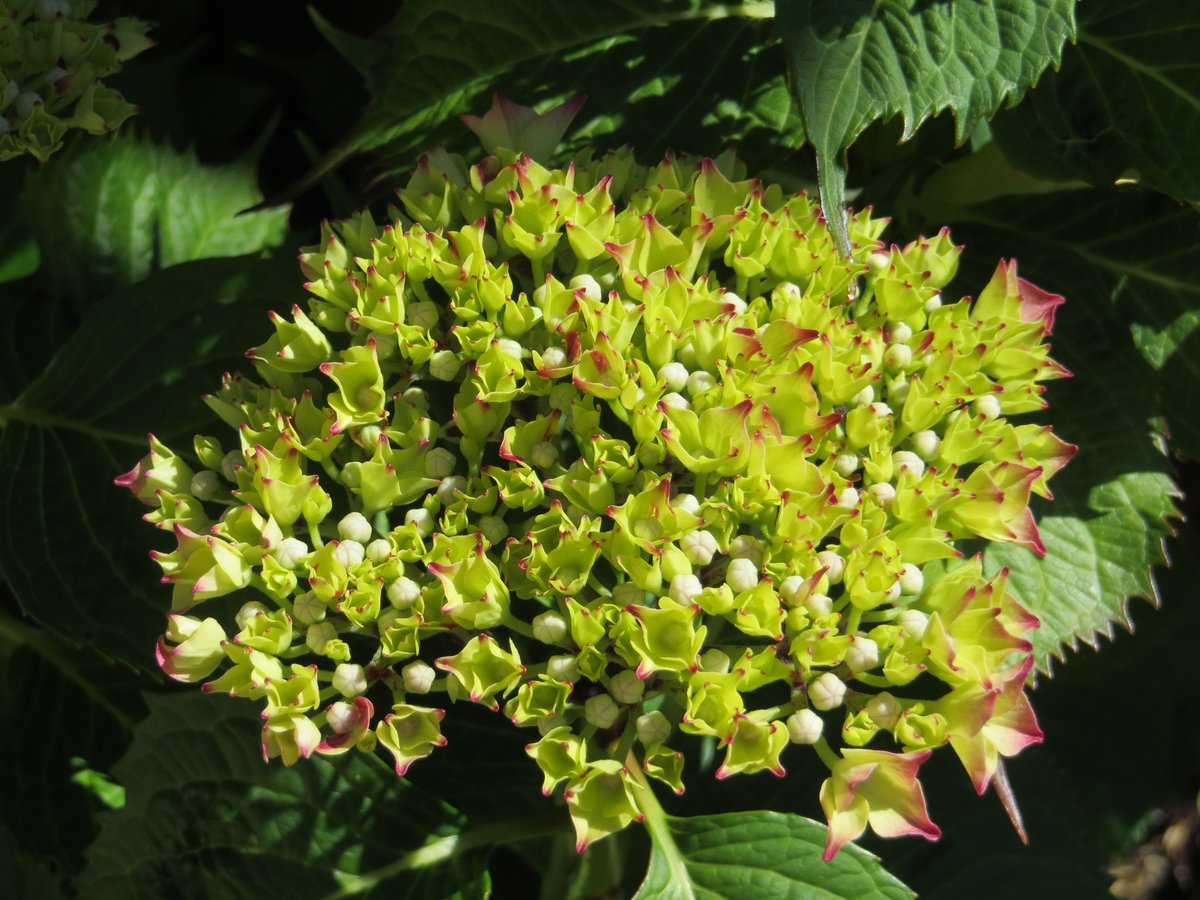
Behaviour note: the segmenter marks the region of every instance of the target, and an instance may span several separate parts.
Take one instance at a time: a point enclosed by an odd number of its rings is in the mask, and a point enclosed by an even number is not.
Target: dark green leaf
[[[234,898],[346,895],[410,898],[480,897],[486,892],[486,874],[477,855],[456,855],[439,865],[407,868],[361,882],[357,879],[426,844],[458,833],[463,821],[455,811],[394,776],[389,767],[356,753],[333,759],[312,758],[289,769],[262,761],[258,745],[258,720],[252,704],[191,692],[172,696],[148,698],[152,714],[137,728],[131,749],[114,769],[114,777],[128,789],[125,809],[101,815],[101,833],[88,852],[89,865],[76,884],[81,895],[91,898],[190,897]],[[361,888],[342,893],[349,884]]]
[[[212,420],[199,395],[216,388],[221,368],[241,365],[244,348],[255,344],[266,329],[265,311],[290,305],[298,289],[294,262],[241,258],[190,263],[168,269],[91,307],[77,332],[62,347],[45,370],[14,402],[0,409],[0,568],[25,612],[74,643],[86,642],[107,656],[149,668],[152,664],[154,639],[168,604],[146,552],[156,533],[138,518],[147,510],[111,481],[145,454],[145,434],[150,430],[187,450],[193,435]]]
[[[305,182],[309,185],[352,154],[385,147],[387,165],[392,170],[411,169],[414,153],[438,142],[470,147],[475,142],[453,114],[485,111],[489,92],[499,89],[518,102],[548,107],[583,90],[591,97],[574,124],[569,149],[613,135],[652,155],[670,146],[716,154],[729,142],[785,134],[774,148],[797,146],[803,141],[783,83],[783,63],[777,47],[769,47],[771,3],[722,4],[701,0],[669,0],[654,4],[617,0],[579,4],[477,0],[452,4],[420,0],[405,4],[398,16],[375,40],[383,47],[382,62],[367,72],[372,101],[352,137],[328,155]]]
[[[1200,201],[1200,53],[1200,7],[1174,0],[1091,0],[1081,5],[1077,45],[1065,52],[1061,71],[1046,78],[1025,104],[996,118],[992,134],[1013,162],[1039,176],[1060,179],[1080,178],[1106,186],[1128,173],[1175,197]]]
[[[150,272],[189,260],[250,254],[282,242],[289,210],[283,207],[238,216],[239,212],[261,200],[252,160],[224,168],[203,167],[192,153],[181,154],[129,135],[110,141],[84,141],[31,178],[24,202],[54,288],[78,300],[94,301],[119,287],[143,280]]]
[[[910,898],[916,895],[882,867],[876,857],[853,845],[847,846],[828,864],[822,861],[826,826],[800,816],[771,812],[751,812],[684,818],[666,818],[672,845],[656,840],[645,881],[636,895],[637,900],[714,900],[721,898],[750,897],[808,900]]]
[[[1004,102],[1016,102],[1046,68],[1059,60],[1065,39],[1072,33],[1075,0],[952,0],[931,4],[916,0],[792,0],[779,5],[778,16],[787,51],[793,89],[806,132],[818,155],[822,202],[843,252],[848,250],[846,214],[842,204],[846,184],[841,154],[872,121],[900,115],[904,123],[903,139],[909,138],[925,119],[946,109],[954,110],[958,140],[962,141],[980,119],[993,114]]]

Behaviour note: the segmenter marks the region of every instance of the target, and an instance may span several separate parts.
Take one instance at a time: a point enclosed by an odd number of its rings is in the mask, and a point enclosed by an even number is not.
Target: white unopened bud
[[[460,494],[465,491],[468,485],[467,479],[462,476],[453,475],[442,479],[436,491],[436,497],[443,505],[448,506],[452,505],[460,499]]]
[[[235,617],[239,629],[245,629],[250,621],[258,616],[268,614],[269,610],[261,603],[254,601],[250,601],[243,605],[236,614]]]
[[[866,711],[873,722],[882,729],[889,730],[893,728],[898,720],[903,709],[894,696],[887,692],[883,692],[871,698],[866,705]]]
[[[912,351],[907,345],[900,343],[894,343],[889,346],[885,352],[883,360],[886,367],[895,370],[900,370],[905,369],[912,363]]]
[[[804,602],[804,606],[814,617],[818,617],[828,615],[832,610],[833,602],[831,598],[827,595],[819,593],[813,593],[806,598]]]
[[[833,673],[827,671],[810,683],[807,689],[807,694],[810,704],[816,709],[822,711],[831,710],[841,705],[846,693],[845,683]]]
[[[936,293],[926,301],[923,308],[925,313],[928,314],[941,307],[942,301],[940,293]]]
[[[872,498],[878,506],[885,510],[890,510],[894,502],[896,495],[896,489],[891,483],[881,482],[872,485],[868,487],[867,492]]]
[[[848,477],[854,473],[859,468],[860,460],[856,454],[852,453],[842,453],[835,457],[833,465],[834,471],[843,477]]]
[[[790,740],[797,744],[810,745],[816,743],[821,737],[823,730],[823,719],[810,709],[806,708],[795,712],[787,719],[787,727]]]
[[[547,468],[555,464],[558,458],[558,450],[552,443],[543,441],[535,445],[530,452],[530,461],[535,467],[542,468]]]
[[[719,673],[723,674],[729,672],[731,665],[730,657],[722,651],[716,648],[712,648],[704,652],[700,659],[700,668],[702,671]]]
[[[891,325],[888,332],[889,341],[894,344],[906,344],[911,338],[913,334],[912,329],[906,324],[902,322]]]
[[[421,596],[421,590],[419,584],[406,576],[401,576],[388,585],[387,594],[390,603],[397,609],[404,610],[411,608]]]
[[[657,371],[657,379],[665,383],[671,392],[681,392],[687,384],[689,373],[686,367],[678,362],[668,362]]]
[[[900,450],[893,453],[892,458],[893,471],[896,478],[903,472],[910,471],[914,477],[918,478],[922,477],[925,471],[925,463],[918,455],[909,451]]]
[[[872,403],[875,399],[874,386],[868,385],[858,392],[855,396],[851,398],[849,405],[855,407],[863,406]]]
[[[274,548],[272,554],[277,562],[286,569],[296,569],[309,554],[309,549],[305,541],[292,537],[283,538]]]
[[[427,477],[440,480],[451,475],[457,465],[457,456],[450,450],[443,447],[435,447],[426,453],[424,459],[424,470]]]
[[[350,663],[341,663],[336,667],[332,680],[332,685],[345,697],[350,698],[362,694],[367,688],[367,682],[366,671],[362,665]]]
[[[857,673],[867,672],[878,664],[879,658],[879,651],[877,643],[872,639],[861,636],[853,636],[851,644],[846,653],[844,661],[851,671]]]
[[[906,609],[896,618],[896,624],[900,626],[907,635],[918,640],[924,636],[928,623],[928,616],[922,611],[915,609]]]
[[[901,596],[901,586],[899,580],[896,580],[885,592],[883,596],[884,603],[894,604]]]
[[[686,534],[680,541],[680,547],[684,554],[691,563],[698,565],[706,565],[711,562],[718,549],[716,538],[709,531],[698,530]]]
[[[792,575],[785,578],[780,584],[777,590],[780,597],[785,604],[793,606],[802,602],[803,593],[806,588],[806,580],[798,575]]]
[[[534,618],[532,622],[532,629],[534,637],[543,643],[550,644],[557,644],[564,640],[570,632],[569,623],[562,615],[554,611],[547,611]]]
[[[207,470],[201,470],[195,474],[191,480],[190,491],[193,496],[200,500],[211,500],[220,492],[222,486],[218,475],[214,472]]]
[[[389,558],[392,552],[392,550],[389,540],[382,538],[377,538],[366,545],[365,550],[366,557],[374,564],[380,564]]]
[[[325,618],[327,610],[325,605],[316,594],[310,591],[300,595],[294,600],[292,609],[294,618],[303,624],[308,625],[315,624]]]
[[[633,670],[624,670],[611,678],[609,689],[613,698],[621,704],[634,704],[640,702],[645,692],[645,684]]]
[[[740,316],[747,310],[747,303],[737,294],[730,291],[724,291],[719,295],[718,300],[733,307],[733,312],[735,316]]]
[[[918,566],[907,562],[902,568],[898,583],[900,584],[902,594],[909,596],[919,595],[922,591],[924,586],[924,579],[922,571]]]
[[[236,483],[236,470],[245,466],[245,461],[241,451],[231,451],[222,458],[221,465],[221,470],[222,474],[228,481]]]
[[[726,573],[726,582],[733,591],[740,592],[751,590],[758,584],[759,576],[758,568],[753,561],[747,558],[738,558],[730,561]]]
[[[27,118],[32,112],[35,107],[43,105],[43,100],[39,93],[33,92],[28,92],[19,95],[14,102],[13,108],[17,117],[21,119]]]
[[[509,535],[509,528],[503,519],[497,516],[484,516],[479,519],[478,526],[480,531],[492,546],[498,546],[504,542]]]
[[[886,403],[880,402],[870,403],[869,407],[876,417],[881,418],[886,418],[894,414],[892,408]]]
[[[569,655],[558,655],[550,658],[547,662],[546,674],[552,679],[566,683],[573,683],[578,680],[580,674],[576,657]]]
[[[972,404],[972,412],[976,415],[992,420],[997,418],[1002,414],[1000,402],[997,396],[993,394],[987,394],[976,399]]]
[[[417,660],[405,666],[401,671],[402,678],[406,691],[416,694],[423,694],[428,693],[436,676],[435,670],[423,661]]]
[[[543,369],[558,369],[567,365],[568,360],[568,356],[566,352],[563,348],[553,346],[548,348],[540,354]]]
[[[669,591],[669,597],[678,603],[685,604],[691,603],[702,591],[703,587],[698,577],[690,574],[682,574],[674,577],[671,581]]]
[[[568,286],[573,293],[582,290],[587,298],[597,303],[602,299],[602,287],[593,275],[583,274],[572,278]]]
[[[326,720],[334,734],[347,734],[354,730],[358,723],[359,719],[357,711],[354,706],[343,701],[337,701],[327,709]]]
[[[451,382],[462,367],[462,360],[454,350],[439,350],[430,357],[430,378],[436,378],[441,382]]]
[[[45,83],[52,88],[53,88],[60,79],[65,78],[69,74],[67,70],[59,66],[53,66],[46,74],[45,79]]]
[[[379,425],[364,425],[358,432],[359,443],[365,447],[373,449],[378,443],[383,432]]]
[[[714,376],[708,372],[703,370],[698,370],[690,373],[687,379],[686,385],[688,393],[693,397],[713,388],[716,384],[716,380]]]
[[[896,408],[903,408],[910,392],[911,386],[904,376],[900,375],[889,383],[888,388],[888,398],[889,404]]]
[[[940,447],[940,439],[934,431],[924,430],[915,433],[911,436],[910,441],[913,450],[924,462],[933,462],[938,458]]]
[[[71,11],[69,0],[37,0],[35,8],[35,13],[38,18],[42,20],[49,20],[61,16],[66,16],[70,15]]]
[[[882,250],[875,250],[870,253],[867,258],[867,263],[873,273],[877,274],[887,269],[891,264],[891,256],[889,252]]]
[[[636,724],[637,735],[640,742],[647,747],[661,744],[669,738],[672,730],[670,722],[662,712],[655,710],[638,717]]]
[[[373,531],[369,521],[360,512],[351,512],[340,520],[337,527],[338,533],[343,540],[363,543],[369,540]]]
[[[831,584],[835,585],[841,582],[845,568],[845,559],[834,550],[825,550],[817,553],[817,560],[819,565],[827,570],[825,576]]]
[[[851,486],[847,486],[838,494],[838,506],[849,509],[854,509],[859,504],[859,494],[858,490]]]
[[[588,723],[593,725],[600,729],[610,728],[620,716],[621,710],[618,704],[607,694],[600,694],[588,699],[584,705],[585,717]]]
[[[495,342],[499,350],[504,354],[519,360],[522,356],[523,350],[522,346],[518,341],[508,338],[500,338]]]
[[[308,627],[306,635],[306,644],[310,650],[318,654],[323,652],[329,642],[337,638],[337,630],[330,622],[321,622]]]
[[[735,559],[743,558],[751,560],[756,566],[761,566],[763,561],[763,546],[761,541],[750,535],[739,535],[730,542],[729,549],[729,555]]]
[[[678,409],[690,409],[690,403],[687,398],[676,392],[670,392],[663,395],[660,402],[669,408]]]
[[[433,329],[437,324],[439,316],[438,308],[434,303],[427,301],[421,301],[407,306],[405,312],[406,323],[427,331]]]
[[[348,569],[361,563],[365,556],[365,547],[357,541],[351,540],[343,540],[337,544],[333,557]]]
[[[405,516],[405,525],[411,524],[415,526],[418,533],[423,537],[427,537],[433,533],[435,526],[435,517],[430,511],[424,508],[417,508],[408,511]]]
[[[11,125],[6,117],[0,115],[0,135],[8,134],[11,130]]]
[[[692,493],[680,493],[671,498],[671,504],[675,509],[693,515],[699,515],[700,509],[700,502]]]

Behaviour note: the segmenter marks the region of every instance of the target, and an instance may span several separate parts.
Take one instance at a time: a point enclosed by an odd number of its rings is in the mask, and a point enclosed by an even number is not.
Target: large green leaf
[[[491,91],[500,90],[521,103],[549,105],[585,91],[590,99],[576,119],[571,148],[597,141],[629,141],[649,156],[669,147],[716,154],[730,141],[750,141],[766,153],[767,138],[777,141],[773,149],[797,147],[803,140],[783,80],[783,60],[778,47],[770,46],[772,3],[723,4],[704,0],[668,0],[652,4],[623,0],[570,4],[549,0],[466,0],[454,4],[420,0],[405,3],[395,20],[369,43],[324,29],[350,59],[363,59],[371,100],[357,129],[318,165],[306,185],[354,153],[383,148],[387,169],[411,169],[414,153],[438,142],[470,147],[475,140],[453,116],[461,112],[483,113]]]
[[[148,430],[188,451],[194,433],[207,430],[212,417],[198,396],[215,388],[222,369],[242,365],[243,349],[256,343],[267,330],[266,310],[287,308],[300,295],[294,262],[240,258],[194,262],[167,269],[90,307],[77,332],[58,351],[44,371],[11,403],[0,407],[0,569],[26,613],[74,643],[86,643],[107,656],[151,667],[154,639],[168,605],[146,552],[154,541],[154,531],[139,519],[147,509],[111,482],[144,454]]]
[[[89,865],[77,882],[80,895],[92,898],[188,897],[237,898],[344,895],[408,898],[482,897],[488,878],[478,854],[447,855],[438,866],[409,865],[391,872],[388,865],[434,841],[452,839],[464,820],[451,808],[397,778],[387,765],[356,753],[330,760],[316,757],[289,769],[262,761],[258,745],[258,721],[252,704],[190,692],[166,697],[148,697],[152,713],[137,727],[131,748],[114,769],[114,777],[128,790],[125,809],[101,815],[101,833],[88,852]]]
[[[1065,40],[1073,31],[1075,0],[949,0],[933,3],[916,0],[793,0],[779,5],[778,18],[787,48],[789,69],[804,128],[817,153],[822,204],[844,253],[849,248],[844,200],[846,173],[841,154],[872,121],[900,115],[904,124],[902,139],[908,139],[925,119],[948,108],[954,112],[958,140],[962,141],[980,119],[991,115],[1006,102],[1016,102],[1047,67],[1058,62]]]
[[[1019,107],[997,117],[992,129],[996,139],[1013,162],[1040,176],[1061,179],[1080,177],[1104,186],[1128,173],[1177,198],[1200,201],[1200,42],[1200,11],[1195,4],[1166,0],[1089,0],[1081,5],[1077,46],[1065,52],[1061,71],[1051,76]]]
[[[885,870],[874,855],[849,844],[829,864],[822,861],[826,826],[801,816],[772,812],[747,812],[685,818],[666,817],[666,834],[655,835],[648,872],[635,900],[717,900],[721,898],[752,897],[809,900],[911,898],[915,894]]]
[[[140,281],[153,271],[191,260],[245,255],[282,242],[289,212],[286,206],[239,216],[239,212],[261,200],[252,158],[228,167],[203,167],[192,152],[180,153],[128,134],[107,142],[84,141],[37,173],[28,184],[25,197],[26,211],[54,288],[78,300],[95,301],[119,287]]]
[[[1111,635],[1114,623],[1128,624],[1127,599],[1136,596],[1158,601],[1151,568],[1166,561],[1162,544],[1170,533],[1177,492],[1170,475],[1170,465],[1151,422],[1174,403],[1194,404],[1200,383],[1163,385],[1131,339],[1130,326],[1173,295],[1178,303],[1190,303],[1191,290],[1174,269],[1184,256],[1196,254],[1194,214],[1132,191],[1094,191],[1083,189],[1000,199],[972,206],[925,202],[937,220],[955,226],[955,238],[968,246],[960,281],[964,291],[978,291],[999,255],[1018,258],[1022,276],[1069,299],[1058,313],[1053,341],[1054,355],[1075,374],[1073,379],[1052,383],[1047,395],[1051,407],[1044,417],[1061,437],[1080,446],[1079,454],[1053,482],[1054,502],[1034,505],[1047,553],[1043,559],[1012,545],[992,545],[984,556],[990,568],[1010,567],[1010,588],[1043,622],[1034,637],[1038,666],[1048,672],[1051,658],[1083,642],[1094,645],[1100,634]]]

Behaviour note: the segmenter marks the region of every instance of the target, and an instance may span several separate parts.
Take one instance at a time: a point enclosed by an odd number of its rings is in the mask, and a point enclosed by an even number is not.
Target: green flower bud
[[[890,693],[884,692],[871,697],[864,709],[875,725],[884,730],[891,730],[896,724],[902,711],[901,706]]]
[[[602,729],[610,728],[620,716],[621,710],[612,697],[606,694],[602,694],[589,698],[585,703],[585,717],[588,723]]]
[[[609,685],[610,695],[619,703],[630,705],[641,701],[645,691],[645,684],[634,672],[626,670],[613,676]]]
[[[536,639],[547,644],[560,644],[566,639],[570,632],[570,626],[566,619],[558,613],[553,611],[549,611],[536,616],[532,623],[533,634]]]

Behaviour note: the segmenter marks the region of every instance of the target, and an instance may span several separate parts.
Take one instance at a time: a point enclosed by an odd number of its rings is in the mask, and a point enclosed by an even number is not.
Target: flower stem
[[[632,749],[626,756],[626,767],[630,775],[643,789],[635,794],[637,804],[644,817],[644,822],[654,847],[661,855],[671,873],[670,882],[680,900],[694,900],[695,895],[692,889],[692,880],[669,827],[666,814],[657,799]]]

